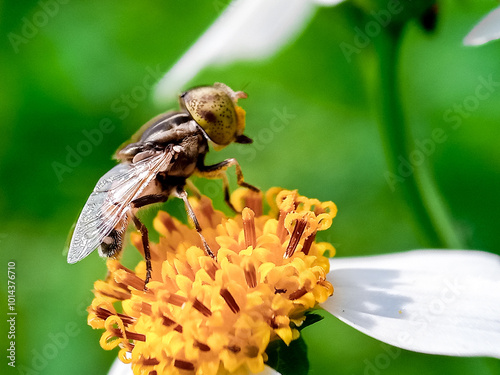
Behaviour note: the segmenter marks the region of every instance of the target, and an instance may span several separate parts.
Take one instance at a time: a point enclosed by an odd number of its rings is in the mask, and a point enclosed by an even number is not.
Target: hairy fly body
[[[226,201],[230,207],[228,181],[224,170],[231,166],[235,165],[238,184],[256,191],[258,189],[244,182],[242,172],[236,159],[232,158],[213,165],[205,165],[205,156],[209,149],[209,140],[217,150],[231,143],[252,143],[251,139],[243,135],[245,124],[245,111],[236,104],[239,98],[247,98],[244,92],[235,92],[224,84],[217,83],[212,86],[195,87],[179,96],[181,111],[164,113],[154,118],[144,125],[129,143],[116,152],[115,158],[120,162],[102,177],[98,182],[85,205],[78,220],[71,240],[67,259],[69,263],[76,263],[98,248],[99,254],[104,257],[115,257],[122,251],[124,235],[131,220],[141,233],[147,269],[146,285],[151,276],[151,266],[147,228],[136,216],[137,210],[144,206],[165,201],[171,196],[181,198],[184,202],[187,212],[200,236],[208,255],[215,257],[202,235],[197,219],[188,201],[185,186],[189,177],[194,174],[210,178],[222,178]]]

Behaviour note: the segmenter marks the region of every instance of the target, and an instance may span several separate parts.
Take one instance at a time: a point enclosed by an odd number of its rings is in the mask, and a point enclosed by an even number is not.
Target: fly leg
[[[235,158],[231,158],[223,161],[219,163],[212,165],[204,165],[203,161],[198,162],[197,169],[198,174],[206,178],[221,178],[223,183],[224,195],[224,199],[226,203],[233,211],[237,212],[230,200],[229,182],[226,174],[226,170],[230,167],[234,165],[236,168],[236,172],[237,182],[239,186],[245,187],[255,192],[260,192],[260,190],[254,186],[245,182],[243,174],[240,166],[238,162]]]
[[[166,202],[168,199],[168,195],[162,194],[150,194],[152,195],[147,195],[140,197],[136,199],[131,202],[134,208],[140,208],[144,206],[157,203]]]
[[[131,213],[134,224],[141,234],[142,241],[144,252],[144,256],[146,264],[146,275],[144,289],[145,290],[147,289],[146,286],[149,281],[151,277],[152,270],[150,249],[149,244],[149,240],[147,227],[139,220],[135,214]],[[162,194],[157,194],[155,195],[147,195],[139,198],[131,202],[133,207],[137,209],[146,205],[162,202],[166,201],[169,197]]]
[[[186,191],[181,187],[177,187],[175,193],[177,197],[182,199],[185,205],[187,213],[193,222],[198,233],[201,239],[206,252],[211,258],[216,259],[215,254],[211,250],[202,233],[202,229],[197,219],[193,209],[188,200]]]
[[[190,179],[187,179],[186,182],[186,184],[188,188],[194,195],[198,200],[201,199],[201,195],[202,196],[199,190]]]
[[[151,261],[151,256],[150,252],[149,245],[148,231],[145,225],[132,213],[132,219],[136,227],[141,233],[142,242],[144,251],[144,256],[146,263],[146,276],[145,281],[144,290],[148,290],[146,286],[149,281],[151,277],[152,268]]]

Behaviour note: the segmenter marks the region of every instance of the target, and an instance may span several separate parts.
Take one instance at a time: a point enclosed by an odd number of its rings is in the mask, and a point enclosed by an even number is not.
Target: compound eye
[[[185,108],[196,122],[202,127],[210,139],[216,144],[225,146],[234,141],[237,135],[239,117],[236,112],[234,100],[224,90],[218,87],[210,86],[204,86],[191,89],[180,96],[180,100],[181,106]]]

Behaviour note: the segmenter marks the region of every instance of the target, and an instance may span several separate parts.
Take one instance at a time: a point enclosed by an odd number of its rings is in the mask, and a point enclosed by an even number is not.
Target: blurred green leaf
[[[302,337],[292,341],[288,346],[281,340],[275,340],[270,343],[266,351],[268,358],[267,364],[283,375],[304,375],[308,374],[309,368],[309,363],[307,357],[307,347]]]

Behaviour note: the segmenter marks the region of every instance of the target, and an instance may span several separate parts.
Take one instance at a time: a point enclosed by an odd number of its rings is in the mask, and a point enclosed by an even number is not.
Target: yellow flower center
[[[106,329],[99,342],[104,349],[121,348],[119,356],[122,361],[131,363],[135,374],[213,374],[263,371],[267,358],[265,351],[270,341],[280,339],[287,344],[299,337],[298,329],[305,318],[305,313],[332,295],[334,287],[325,279],[330,267],[327,255],[332,256],[335,250],[329,243],[315,243],[316,232],[329,228],[336,213],[335,204],[299,196],[297,192],[273,188],[265,193],[270,207],[268,215],[262,215],[263,209],[262,195],[243,189],[237,190],[232,196],[233,205],[243,211],[234,218],[226,218],[224,214],[213,209],[211,201],[205,197],[191,202],[210,248],[216,253],[216,259],[207,256],[196,231],[163,212],[159,212],[153,226],[162,236],[158,244],[151,244],[152,266],[152,278],[144,292],[145,262],[141,261],[134,271],[126,268],[116,260],[108,260],[109,275],[106,280],[95,282],[95,297],[89,309],[88,323],[94,328]],[[132,239],[134,245],[142,251],[141,237],[134,232]]]

